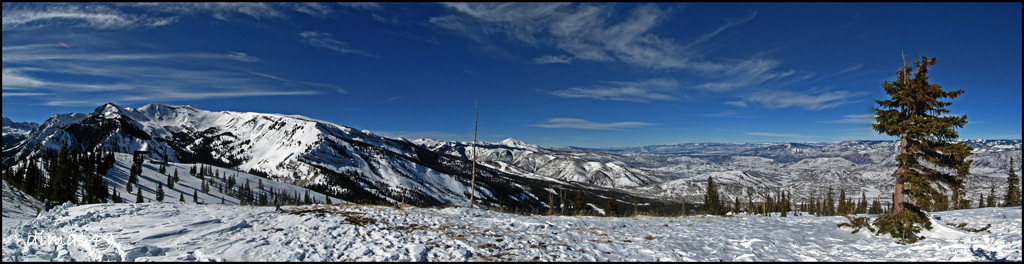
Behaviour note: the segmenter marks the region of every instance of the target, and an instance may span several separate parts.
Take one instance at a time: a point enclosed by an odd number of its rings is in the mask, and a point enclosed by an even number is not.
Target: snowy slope
[[[24,221],[32,220],[43,207],[41,202],[13,187],[3,180],[2,191],[2,215],[3,229],[6,230],[11,226],[17,225]]]
[[[140,188],[145,202],[155,202],[157,187],[162,186],[165,195],[164,202],[177,202],[183,194],[187,202],[193,202],[193,195],[194,191],[198,196],[196,200],[201,203],[212,204],[219,204],[223,198],[225,204],[232,205],[239,205],[239,200],[218,190],[218,185],[225,184],[222,180],[208,175],[207,180],[214,184],[207,193],[201,192],[202,179],[188,174],[192,164],[188,164],[169,162],[166,168],[166,174],[162,174],[158,171],[159,165],[153,160],[144,161],[138,184],[134,184],[132,193],[127,192],[127,187],[132,158],[131,154],[115,153],[115,165],[104,175],[104,180],[111,190],[116,190],[121,198],[127,203],[135,203]],[[290,194],[298,194],[301,198],[308,189],[293,185],[226,168],[211,166],[218,175],[236,177],[235,189],[248,182],[256,194],[273,190]],[[167,177],[173,175],[177,170],[180,180],[170,189],[167,184]],[[310,191],[311,197],[322,202],[326,200],[325,195],[314,191]],[[5,205],[4,214],[8,213],[6,199],[12,199],[8,197],[5,181]],[[11,188],[15,198],[23,195],[15,189]],[[25,163],[17,163],[14,168],[20,168]],[[261,182],[264,187],[262,191],[257,188]],[[42,170],[43,176],[48,178],[46,170]],[[31,200],[33,204],[42,204],[37,201]],[[82,193],[80,191],[77,196],[81,198]]]
[[[841,217],[792,216],[670,217],[617,217],[522,216],[467,208],[424,209],[350,205],[285,207],[280,212],[272,208],[172,203],[68,205],[60,206],[30,221],[3,231],[3,261],[375,261],[805,261],[1021,261],[1021,208],[989,208],[941,212],[933,216],[934,230],[922,232],[926,239],[910,245],[899,245],[888,235],[876,236],[865,231],[855,234],[848,228],[838,228],[837,224],[847,221]],[[977,229],[992,224],[987,232],[972,233],[949,227],[961,223]]]
[[[545,149],[511,138],[496,143],[478,142],[476,149],[476,158],[481,164],[507,173],[531,176],[535,178],[584,183],[610,188],[635,187],[649,184],[659,180],[630,169],[619,162],[613,162],[620,159],[615,157],[603,160],[590,157],[581,157],[575,153],[559,152]],[[433,151],[469,159],[473,158],[473,147],[471,143],[425,139],[418,139],[411,141]]]
[[[300,186],[318,185],[327,194],[348,200],[378,203],[408,203],[423,206],[466,205],[469,201],[469,194],[475,192],[480,203],[490,208],[521,208],[527,210],[545,209],[548,205],[537,197],[548,193],[542,189],[554,184],[560,189],[586,189],[587,197],[598,197],[597,192],[609,192],[586,187],[577,187],[568,183],[526,173],[483,167],[479,168],[474,190],[470,190],[472,161],[464,157],[434,152],[404,140],[387,138],[339,125],[299,116],[226,111],[212,112],[189,107],[154,104],[132,109],[108,103],[96,108],[92,113],[56,115],[32,132],[27,139],[11,150],[14,154],[5,153],[6,162],[57,149],[66,143],[72,150],[130,152],[146,149],[151,159],[166,159],[177,164],[199,162],[270,177],[276,180]],[[587,162],[579,167],[592,175],[616,175],[624,171],[619,165]],[[501,143],[501,147],[513,147],[520,151],[539,151],[538,147],[512,140]],[[603,181],[619,182],[613,178],[604,176]]]

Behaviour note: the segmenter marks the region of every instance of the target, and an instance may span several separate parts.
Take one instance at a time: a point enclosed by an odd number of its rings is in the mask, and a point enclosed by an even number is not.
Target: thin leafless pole
[[[477,130],[478,128],[478,104],[479,103],[475,102],[476,115],[474,129],[473,153],[473,158],[471,182],[471,194],[470,199],[469,208],[473,208],[473,203],[475,192],[475,169],[477,156],[476,155]]]

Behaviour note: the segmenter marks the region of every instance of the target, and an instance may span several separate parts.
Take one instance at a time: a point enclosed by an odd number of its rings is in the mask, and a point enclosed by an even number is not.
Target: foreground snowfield
[[[25,221],[3,228],[3,261],[349,261],[475,261],[479,260],[602,261],[975,261],[998,260],[1021,261],[1021,207],[975,209],[934,213],[935,229],[923,233],[929,238],[911,245],[898,245],[893,238],[874,236],[865,231],[852,235],[849,229],[836,227],[845,218],[804,216],[776,217],[748,216],[720,217],[617,217],[523,216],[475,209],[457,208],[433,209],[351,205],[322,205],[276,208],[165,202],[133,204],[62,205],[40,215],[22,215]],[[991,224],[990,232],[971,233],[948,226],[965,222],[975,229]]]

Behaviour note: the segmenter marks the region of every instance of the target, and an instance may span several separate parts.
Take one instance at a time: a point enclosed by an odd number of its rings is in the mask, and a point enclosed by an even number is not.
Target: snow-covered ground
[[[788,217],[739,216],[721,217],[616,217],[523,216],[475,209],[457,208],[434,209],[352,205],[320,205],[276,208],[210,204],[166,202],[160,203],[125,204],[62,205],[40,215],[22,215],[24,222],[3,228],[3,261],[182,261],[474,261],[480,260],[545,261],[985,261],[996,260],[1021,261],[1021,207],[972,209],[934,213],[935,229],[923,233],[927,238],[914,244],[900,245],[888,236],[875,236],[864,230],[856,234],[835,225],[847,221],[841,217],[792,216]],[[973,233],[947,226],[966,222],[971,229],[991,224],[987,232]]]
[[[41,202],[24,193],[10,185],[4,180],[2,183],[2,222],[3,230],[7,230],[9,227],[18,225],[30,219],[35,216],[42,210],[43,206]]]

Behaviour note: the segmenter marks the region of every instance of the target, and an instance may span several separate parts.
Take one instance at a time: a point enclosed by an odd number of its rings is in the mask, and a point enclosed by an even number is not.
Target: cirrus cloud
[[[574,118],[550,118],[543,123],[531,125],[529,126],[548,128],[568,128],[592,130],[623,130],[626,128],[643,127],[656,125],[652,123],[640,122],[623,122],[601,123]]]

